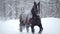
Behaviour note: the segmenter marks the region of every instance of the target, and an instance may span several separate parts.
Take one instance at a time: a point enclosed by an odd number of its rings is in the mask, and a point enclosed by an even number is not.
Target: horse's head
[[[40,2],[38,2],[38,5],[34,0],[34,4],[31,12],[34,14],[36,14],[36,15],[40,13]]]

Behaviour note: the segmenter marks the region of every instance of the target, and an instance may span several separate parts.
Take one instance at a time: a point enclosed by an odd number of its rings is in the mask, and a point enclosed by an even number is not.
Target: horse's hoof
[[[43,32],[41,31],[40,30],[38,34],[41,34]]]
[[[20,32],[22,32],[21,30]]]
[[[22,32],[22,30],[19,31]]]
[[[41,33],[41,31],[37,32],[40,33]]]
[[[40,30],[43,31],[43,28]]]
[[[32,31],[32,34],[34,34],[34,31]]]
[[[34,34],[34,32],[31,33]]]
[[[38,32],[41,33],[42,33],[43,29],[43,28]]]
[[[29,33],[29,31],[26,32]]]
[[[43,28],[41,28],[40,31],[43,31]]]

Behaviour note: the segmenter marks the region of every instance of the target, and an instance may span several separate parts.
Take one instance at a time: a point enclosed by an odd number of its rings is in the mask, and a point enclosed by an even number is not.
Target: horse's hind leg
[[[22,25],[20,23],[20,32],[22,32]]]
[[[23,22],[20,22],[19,27],[20,25],[20,32],[22,32],[23,28]]]
[[[26,29],[28,33],[29,31],[29,25],[26,25]]]

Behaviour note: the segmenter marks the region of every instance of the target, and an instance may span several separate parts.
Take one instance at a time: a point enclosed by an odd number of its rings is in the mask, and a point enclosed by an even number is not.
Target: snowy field
[[[25,31],[21,32],[19,30],[19,19],[14,20],[13,18],[12,20],[0,21],[0,34],[32,34],[31,32],[31,28],[29,28],[29,33],[27,33],[25,29],[23,30]],[[42,23],[43,29],[42,34],[60,34],[60,19],[58,18],[42,18],[41,21],[42,19]],[[36,26],[34,27],[35,31],[35,34],[38,34],[39,28],[40,27]]]

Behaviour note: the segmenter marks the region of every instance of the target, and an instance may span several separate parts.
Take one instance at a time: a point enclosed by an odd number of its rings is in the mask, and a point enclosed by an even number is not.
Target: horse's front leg
[[[43,29],[43,28],[41,23],[38,24],[38,25],[40,29],[39,33],[42,33]]]
[[[34,32],[34,25],[31,25],[31,30],[33,34]]]

